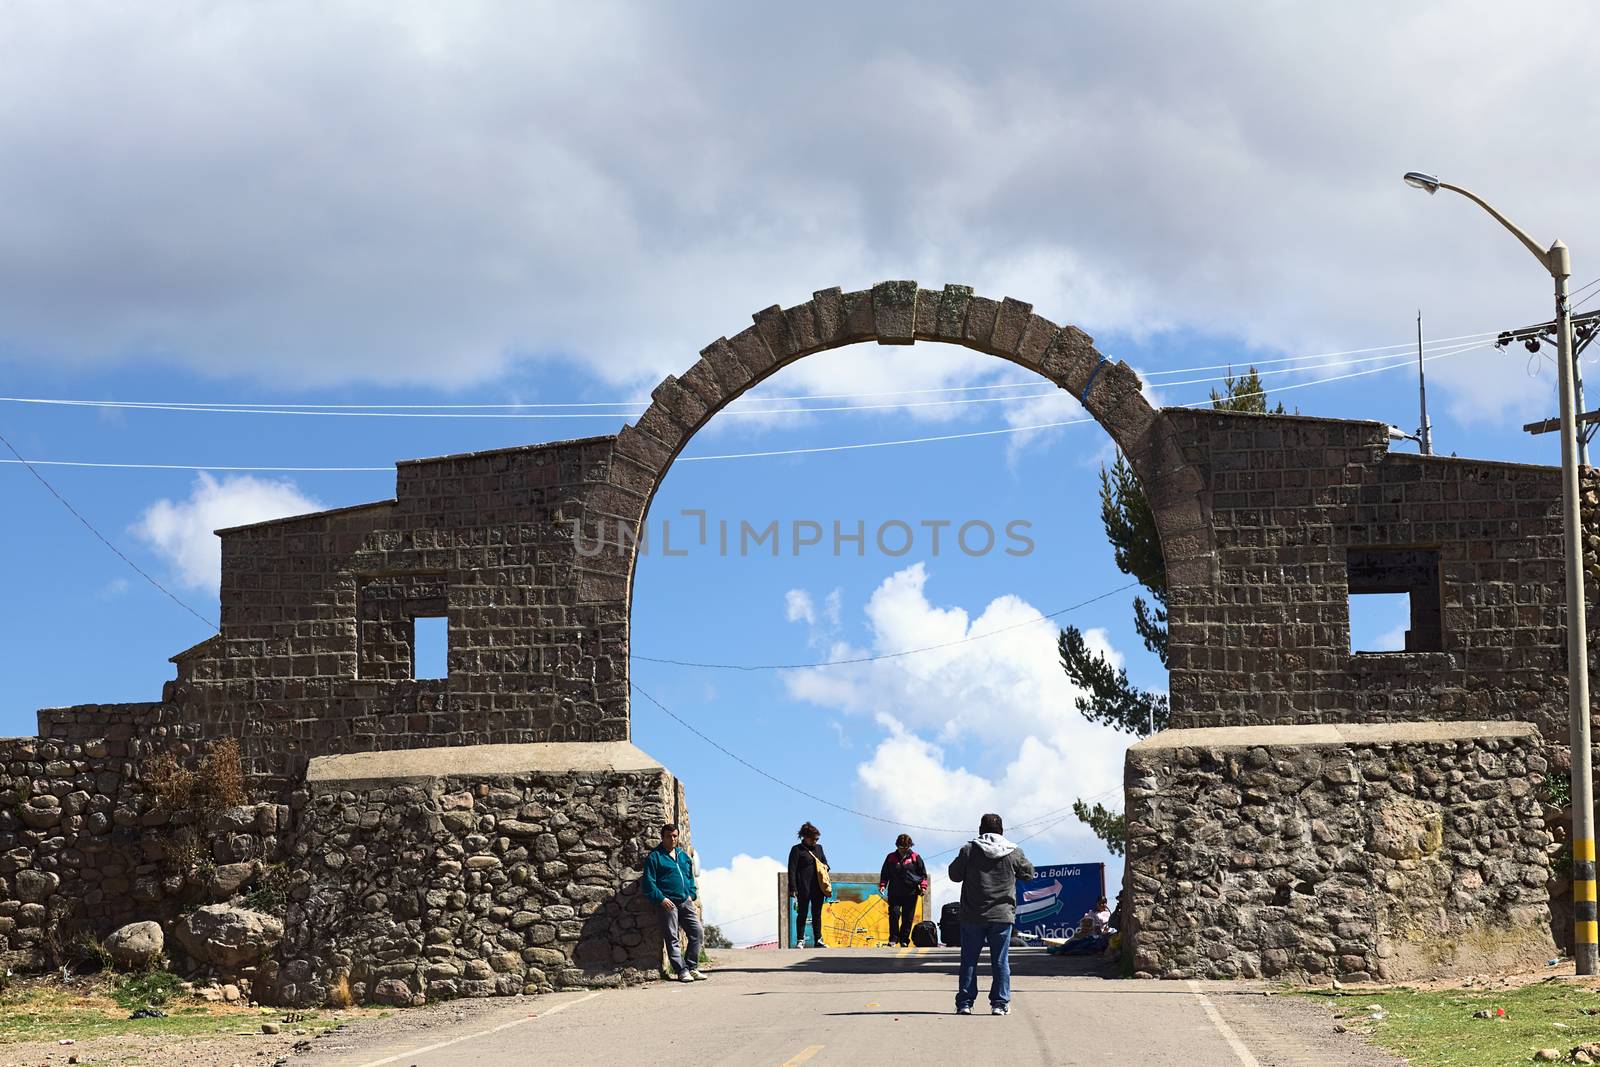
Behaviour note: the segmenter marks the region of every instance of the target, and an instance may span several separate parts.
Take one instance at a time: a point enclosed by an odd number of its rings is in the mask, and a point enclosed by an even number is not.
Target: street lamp
[[[1530,236],[1473,192],[1421,172],[1405,173],[1405,183],[1432,194],[1443,188],[1477,203],[1516,237],[1552,276],[1555,292],[1563,487],[1562,502],[1564,534],[1568,636],[1573,873],[1574,929],[1574,955],[1578,975],[1594,975],[1597,965],[1597,917],[1592,766],[1589,711],[1586,612],[1583,583],[1578,464],[1577,420],[1568,283],[1571,271],[1569,249],[1560,239],[1544,250]]]

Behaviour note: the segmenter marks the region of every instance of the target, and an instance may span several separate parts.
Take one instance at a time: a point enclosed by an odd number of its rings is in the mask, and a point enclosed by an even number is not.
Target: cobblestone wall
[[[485,750],[436,754],[468,772],[418,776],[386,769],[379,778],[329,776],[374,773],[348,764],[312,772],[311,797],[295,841],[297,867],[275,986],[283,1003],[319,1004],[342,985],[356,1001],[406,1005],[453,997],[544,992],[564,988],[629,984],[656,977],[663,957],[657,919],[638,886],[645,855],[657,843],[661,824],[677,820],[688,831],[680,787],[670,775],[628,745],[580,746],[628,751],[627,769],[539,770],[532,763],[549,763],[550,753],[528,753],[562,746],[512,746],[491,756],[499,771],[485,765]],[[411,760],[402,770],[413,773],[428,761]]]
[[[146,790],[131,752],[141,747],[128,739],[98,739],[82,742],[24,739],[0,741],[0,955],[26,967],[56,966],[75,951],[74,942],[84,934],[101,936],[125,922],[169,919],[181,908],[230,898],[255,880],[264,866],[283,860],[292,816],[290,806],[269,801],[219,812],[204,826],[195,825],[193,813],[165,811]],[[137,719],[138,714],[125,708],[121,714]]]
[[[1126,950],[1137,974],[1160,977],[1326,977],[1393,980],[1541,963],[1553,953],[1546,893],[1550,836],[1535,794],[1547,767],[1535,729],[1522,723],[1461,723],[1393,726],[1280,727],[1169,731],[1130,748],[1126,763],[1128,835],[1125,883],[1133,906]]]

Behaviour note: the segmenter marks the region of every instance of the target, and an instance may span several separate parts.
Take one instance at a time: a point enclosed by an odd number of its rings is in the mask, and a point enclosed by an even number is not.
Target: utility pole
[[[1427,412],[1422,325],[1422,315],[1420,307],[1417,314],[1417,345],[1420,411],[1419,441],[1421,454],[1432,455],[1431,424]]]
[[[1562,507],[1566,597],[1568,700],[1570,743],[1572,829],[1574,959],[1578,975],[1595,975],[1600,968],[1600,921],[1596,897],[1596,856],[1588,660],[1587,610],[1585,601],[1580,495],[1580,451],[1577,369],[1569,295],[1571,261],[1568,246],[1559,239],[1546,249],[1475,193],[1422,172],[1406,173],[1405,183],[1433,195],[1442,188],[1471,200],[1502,224],[1540,263],[1554,283],[1555,310],[1554,331],[1558,349],[1559,419],[1562,466]]]
[[[1588,445],[1600,423],[1600,412],[1584,412],[1581,356],[1600,331],[1600,312],[1591,311],[1578,315],[1568,315],[1569,327],[1572,340],[1572,367],[1578,426],[1578,460],[1580,466],[1588,466]],[[1538,353],[1544,343],[1555,343],[1559,351],[1556,320],[1514,330],[1500,332],[1495,345],[1502,348],[1519,341],[1530,353]],[[1560,417],[1556,417],[1524,425],[1524,430],[1534,435],[1558,431],[1561,427]]]

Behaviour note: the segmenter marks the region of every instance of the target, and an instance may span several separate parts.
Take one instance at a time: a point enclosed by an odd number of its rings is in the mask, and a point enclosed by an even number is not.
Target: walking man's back
[[[1035,870],[1021,850],[1004,837],[1002,817],[992,813],[981,816],[978,837],[964,845],[949,867],[949,878],[962,884],[960,908],[961,938],[959,982],[956,1000],[957,1013],[970,1015],[977,996],[977,963],[982,947],[987,944],[993,973],[990,995],[991,1014],[1008,1015],[1010,995],[1009,947],[1015,916],[1016,881],[1032,878]]]

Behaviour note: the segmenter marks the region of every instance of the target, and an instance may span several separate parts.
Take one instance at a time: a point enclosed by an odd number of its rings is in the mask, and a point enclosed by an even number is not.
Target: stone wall
[[[663,958],[656,917],[638,889],[643,860],[667,820],[689,831],[683,788],[658,764],[628,743],[505,745],[319,758],[285,805],[267,801],[219,811],[199,826],[191,813],[164,811],[123,751],[128,742],[0,741],[0,963],[40,969],[85,958],[79,942],[131,922],[155,921],[166,929],[166,952],[180,971],[240,982],[263,1001],[307,1006],[347,996],[358,1002],[410,1004],[436,999],[631,983],[655,977]],[[187,956],[176,932],[184,914],[210,902],[252,907],[280,920],[284,940],[264,957],[221,969]]]
[[[1546,893],[1550,837],[1536,793],[1547,768],[1537,732],[1527,723],[1451,723],[1171,730],[1132,746],[1126,760],[1128,834],[1125,885],[1133,909],[1125,947],[1136,974],[1161,977],[1271,977],[1399,980],[1544,962],[1553,952]]]
[[[182,908],[230,898],[253,882],[265,866],[285,859],[291,807],[268,801],[216,813],[207,825],[198,826],[192,813],[167,811],[147,791],[132,753],[141,746],[127,738],[99,738],[80,742],[33,739],[0,740],[0,955],[24,967],[54,967],[76,950],[75,941],[84,935],[102,936],[119,925],[136,920],[170,920]],[[142,713],[124,708],[121,714],[137,720]]]
[[[627,743],[519,745],[324,758],[313,761],[308,781],[311,797],[295,836],[296,874],[286,915],[286,934],[274,978],[280,1002],[319,1005],[341,986],[356,1001],[408,1005],[439,999],[630,984],[656,977],[663,959],[657,916],[639,889],[644,857],[658,842],[660,825],[672,820],[688,831],[681,787],[661,766]]]
[[[1102,358],[1082,331],[1041,318],[1025,301],[984,299],[963,285],[928,289],[897,280],[855,292],[820,290],[807,302],[757,311],[750,327],[711,343],[682,375],[662,381],[645,412],[617,435],[400,462],[393,499],[222,531],[221,634],[175,656],[178,676],[164,690],[162,719],[193,739],[238,737],[251,775],[267,784],[293,781],[316,755],[453,745],[628,739],[630,619],[637,537],[657,488],[692,435],[734,398],[805,355],[857,342],[959,344],[1028,368],[1078,397],[1134,465],[1160,531],[1169,588],[1172,725],[1186,727],[1331,722],[1508,719],[1534,722],[1553,745],[1564,744],[1564,601],[1558,468],[1390,453],[1386,426],[1373,422],[1150,407],[1131,368]],[[1349,597],[1363,590],[1411,593],[1413,631],[1405,652],[1369,655],[1350,650]],[[412,642],[417,617],[447,618],[448,678],[415,679]],[[92,711],[82,727],[43,712],[40,735],[99,736]],[[1586,530],[1600,538],[1591,478]]]
[[[1181,590],[1170,625],[1172,725],[1183,728],[1298,723],[1510,719],[1534,722],[1553,744],[1566,744],[1564,573],[1558,468],[1390,452],[1383,424],[1324,419],[1165,410],[1203,475],[1216,549],[1216,584],[1204,596]],[[1375,566],[1387,560],[1396,579],[1402,570],[1414,573],[1412,651],[1374,654],[1351,650],[1349,604],[1353,590],[1400,591],[1403,583],[1373,582]],[[1439,627],[1434,640],[1418,640],[1417,623],[1431,612]],[[1421,577],[1431,560],[1435,574]]]

